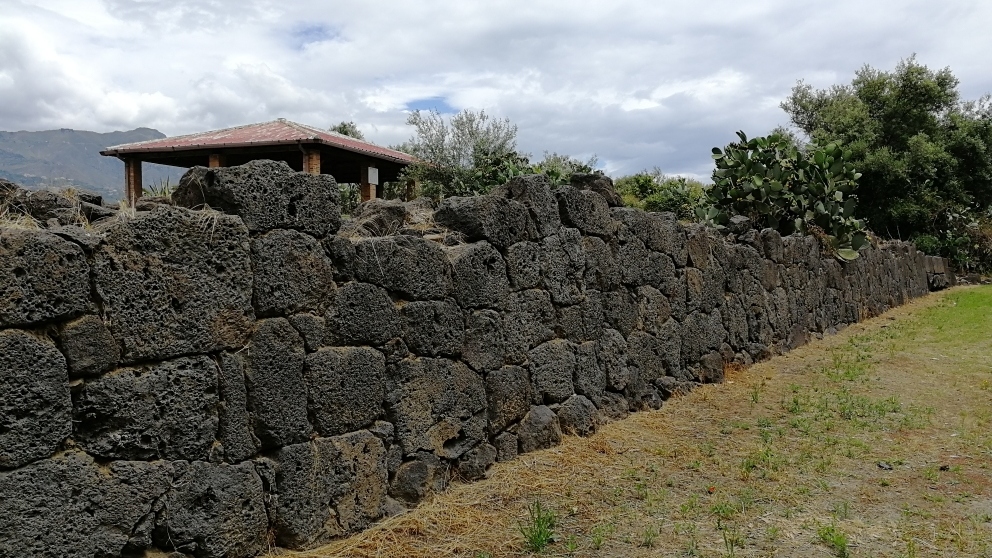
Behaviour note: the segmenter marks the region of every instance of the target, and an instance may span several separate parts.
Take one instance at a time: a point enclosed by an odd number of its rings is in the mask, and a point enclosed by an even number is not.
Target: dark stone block
[[[727,339],[727,334],[723,327],[722,315],[718,310],[708,314],[694,312],[687,317],[683,324],[681,337],[682,341],[681,353],[682,361],[688,366],[695,365],[705,353],[711,350],[716,350]]]
[[[604,242],[603,239],[593,236],[584,236],[581,241],[585,256],[586,266],[584,274],[585,288],[595,290],[608,291],[616,289],[621,283],[622,274],[620,266],[612,247]]]
[[[493,371],[488,374],[485,381],[488,409],[489,431],[493,434],[499,433],[512,424],[522,419],[529,410],[534,396],[534,392],[527,370],[517,366],[506,366]]]
[[[458,474],[463,480],[470,481],[479,480],[485,478],[487,469],[496,461],[497,451],[495,447],[487,443],[483,443],[470,450],[458,460],[457,469]]]
[[[665,324],[671,316],[671,307],[668,298],[661,292],[650,286],[644,286],[639,288],[637,292],[638,300],[638,328],[650,334],[658,334],[661,326]]]
[[[612,329],[607,329],[597,344],[597,355],[600,366],[606,375],[608,388],[618,391],[622,391],[633,381],[636,375],[636,371],[632,371],[628,365],[628,344],[621,333]]]
[[[171,549],[203,558],[247,557],[261,554],[267,550],[268,519],[264,502],[263,484],[252,463],[236,465],[195,462],[175,462],[176,479],[163,499],[163,506],[157,517],[154,539],[159,548]]]
[[[557,446],[562,442],[562,433],[558,417],[552,410],[545,406],[534,406],[520,423],[517,434],[521,454]]]
[[[518,437],[514,434],[510,432],[504,432],[495,437],[494,441],[497,453],[496,458],[497,462],[503,462],[510,461],[517,458],[518,454]]]
[[[610,177],[600,173],[573,173],[570,177],[570,185],[574,188],[591,191],[596,193],[603,197],[609,207],[619,207],[624,205],[622,199],[616,191],[614,183]]]
[[[552,191],[551,185],[546,176],[540,174],[515,177],[506,184],[495,188],[490,195],[514,200],[524,205],[528,213],[528,231],[532,238],[543,238],[556,233],[561,225],[558,205]]]
[[[120,359],[120,349],[103,320],[93,315],[86,315],[76,320],[60,325],[58,335],[59,344],[68,365],[70,377],[77,378],[95,376],[115,368]]]
[[[605,392],[607,385],[607,376],[605,368],[601,365],[598,354],[599,343],[591,341],[580,344],[576,348],[576,363],[574,385],[576,393],[590,398],[601,395]]]
[[[329,235],[320,242],[326,254],[331,260],[334,268],[334,280],[337,282],[346,282],[354,279],[354,271],[356,255],[355,245],[349,238],[339,235]]]
[[[585,254],[582,248],[581,235],[577,229],[563,228],[556,234],[545,238],[542,242],[542,282],[544,289],[550,293],[555,303],[560,304],[576,304],[582,300],[583,275],[585,268]]]
[[[486,438],[486,393],[482,378],[462,363],[443,359],[418,358],[404,360],[390,368],[391,381],[394,387],[387,397],[388,416],[396,426],[398,440],[407,456],[419,451],[430,451],[443,458],[456,459]]]
[[[106,322],[121,347],[124,362],[165,359],[183,355],[242,348],[247,340],[254,317],[252,307],[252,279],[248,233],[240,219],[217,213],[198,213],[183,209],[160,206],[151,212],[126,221],[118,221],[108,229],[105,244],[94,254],[94,274],[97,292],[102,300]]]
[[[451,300],[445,301],[430,301],[412,302],[403,306],[401,310],[405,323],[405,341],[410,350],[422,356],[460,355],[465,336],[465,322],[460,308]]]
[[[53,344],[26,332],[15,330],[2,330],[0,334],[0,395],[0,456],[0,469],[15,468],[51,455],[72,431],[70,394],[65,360]]]
[[[606,325],[624,335],[628,335],[637,325],[639,304],[626,288],[615,291],[602,293],[602,305]]]
[[[167,459],[204,460],[208,458],[218,430],[218,376],[216,364],[208,356],[181,358],[143,367],[120,369],[85,383],[74,401],[75,440],[87,453],[107,459],[129,459],[134,460]]]
[[[522,363],[526,357],[526,353],[532,348],[553,338],[555,334],[555,326],[556,314],[551,297],[547,291],[532,289],[511,294],[506,306],[507,310],[502,316],[504,329],[510,355],[510,361],[516,363]]]
[[[784,263],[784,244],[781,235],[773,229],[766,228],[759,232],[760,244],[764,257],[777,264]]]
[[[699,380],[704,383],[721,383],[724,378],[724,360],[721,354],[716,351],[711,351],[701,357],[699,364]]]
[[[344,436],[316,439],[308,443],[287,446],[276,454],[275,487],[270,513],[277,543],[293,549],[307,549],[328,541],[333,538],[363,529],[380,516],[386,501],[387,475],[384,446],[380,440],[367,431],[359,431]]]
[[[251,421],[248,411],[248,401],[244,370],[244,363],[241,354],[222,353],[219,357],[220,380],[219,385],[220,389],[219,424],[218,439],[221,444],[225,461],[233,463],[241,462],[255,455],[260,447],[260,443],[253,433]]]
[[[531,370],[531,377],[535,387],[535,392],[539,401],[553,403],[563,402],[574,394],[573,380],[576,364],[574,345],[566,340],[555,339],[533,349],[528,353]]]
[[[91,308],[90,297],[89,268],[83,251],[80,247],[53,234],[41,231],[6,228],[0,230],[0,327],[27,325],[70,317],[84,313]]]
[[[621,394],[610,392],[605,392],[604,394],[590,398],[600,412],[600,416],[606,419],[616,420],[620,420],[627,417],[630,411],[629,404],[627,400]]]
[[[264,232],[276,229],[295,229],[319,238],[335,233],[340,225],[339,190],[333,177],[327,174],[317,175],[293,171],[286,163],[267,160],[255,160],[240,166],[220,168],[193,167],[184,175],[172,196],[173,202],[183,207],[198,208],[205,206],[241,217],[251,233]]]
[[[323,314],[335,289],[333,265],[321,246],[313,237],[293,230],[275,230],[253,239],[251,245],[251,255],[254,274],[253,288],[255,309],[258,316],[279,316],[308,311]]]
[[[308,313],[303,313],[290,316],[288,320],[304,341],[305,348],[309,353],[317,350],[324,345],[326,334],[326,323],[324,318]]]
[[[563,403],[557,412],[561,430],[565,433],[580,436],[589,436],[596,431],[598,424],[598,412],[596,406],[588,399],[581,395],[574,395]]]
[[[535,288],[540,285],[541,275],[541,246],[534,242],[525,241],[514,244],[507,249],[506,261],[507,274],[511,285],[514,290]]]
[[[437,458],[434,454],[427,452],[418,452],[413,459],[402,464],[398,469],[390,486],[389,494],[400,501],[413,506],[429,494],[442,492],[447,486],[450,472],[448,465]]]
[[[464,344],[461,351],[463,360],[475,370],[480,372],[497,369],[507,361],[510,351],[503,327],[503,318],[494,310],[481,310],[467,315],[466,320]]]
[[[114,462],[105,467],[97,466],[91,457],[82,452],[70,452],[37,462],[20,469],[0,474],[0,492],[3,496],[0,512],[0,556],[51,558],[84,558],[140,554],[151,545],[151,532],[154,504],[168,489],[173,478],[171,463]]]
[[[442,200],[434,215],[437,223],[464,234],[469,241],[485,240],[500,249],[504,249],[519,241],[533,239],[533,234],[529,232],[529,218],[527,206],[518,202],[498,195],[486,195],[470,197],[450,197]]]
[[[367,283],[347,283],[336,290],[332,304],[325,317],[327,328],[327,338],[331,343],[339,345],[380,345],[393,338],[398,337],[402,334],[402,320],[387,292],[381,288]]]
[[[253,420],[254,433],[264,448],[273,448],[301,442],[308,438],[312,430],[308,420],[306,385],[304,375],[304,365],[305,353],[302,340],[286,319],[279,318],[260,321],[247,351],[245,373],[250,415]]]
[[[553,192],[557,200],[562,221],[565,226],[575,228],[587,235],[607,236],[613,233],[615,225],[611,217],[607,201],[599,194],[590,190],[581,190],[568,186],[556,188]]]
[[[354,276],[360,281],[377,285],[399,294],[411,300],[426,300],[441,299],[447,296],[451,284],[450,267],[445,252],[438,244],[421,238],[409,236],[390,236],[355,240],[356,259],[354,265]]]
[[[453,269],[454,294],[459,304],[464,308],[500,307],[504,304],[509,293],[510,287],[505,263],[500,253],[486,241],[452,247],[446,250]]]
[[[313,419],[316,430],[323,436],[334,436],[367,427],[382,415],[386,386],[386,361],[382,353],[367,347],[340,347],[322,349],[308,356],[306,362],[306,383],[309,400],[309,414]]]

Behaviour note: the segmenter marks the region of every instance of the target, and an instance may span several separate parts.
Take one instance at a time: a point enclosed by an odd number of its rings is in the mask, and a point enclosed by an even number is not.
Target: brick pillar
[[[302,167],[304,172],[311,174],[321,174],[321,158],[320,151],[316,149],[305,149],[303,155],[303,163]]]
[[[217,153],[209,154],[209,161],[208,166],[211,168],[223,167],[226,166],[226,156],[222,154]]]
[[[124,160],[125,166],[125,192],[128,203],[133,207],[142,194],[142,167],[140,159],[133,158],[129,158]]]
[[[361,201],[364,202],[377,197],[378,171],[376,167],[370,167],[367,163],[363,162],[361,168]]]

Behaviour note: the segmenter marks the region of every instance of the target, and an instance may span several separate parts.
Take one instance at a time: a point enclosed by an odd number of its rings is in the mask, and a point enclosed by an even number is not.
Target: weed
[[[609,537],[612,536],[615,531],[615,526],[612,524],[601,524],[593,527],[591,534],[591,543],[594,550],[599,550]]]
[[[528,508],[528,522],[524,524],[518,524],[518,528],[525,540],[525,544],[528,549],[538,553],[543,550],[554,541],[554,530],[557,519],[554,511],[544,508],[539,500],[532,503]]]
[[[570,535],[564,542],[564,550],[569,553],[575,553],[578,549],[578,541],[574,535]]]
[[[760,383],[752,385],[750,392],[749,391],[752,405],[754,405],[758,403],[765,384],[764,379]]]
[[[840,558],[847,558],[849,554],[847,535],[833,523],[822,526],[817,530],[817,535],[822,543],[833,550],[836,555]]]
[[[733,517],[738,511],[734,505],[728,502],[721,501],[715,504],[711,507],[711,514],[716,516],[722,520],[727,520]]]
[[[659,533],[657,528],[653,525],[649,525],[645,530],[643,534],[642,541],[640,546],[647,548],[653,548],[657,537]]]
[[[735,526],[731,529],[723,529],[722,536],[727,554],[728,557],[733,558],[736,556],[736,548],[743,548],[744,544],[744,541],[737,526]]]
[[[834,504],[833,511],[833,516],[837,519],[843,520],[849,518],[850,511],[848,502],[844,501]]]
[[[685,502],[680,505],[680,513],[682,517],[687,518],[695,516],[699,506],[699,496],[694,494]]]

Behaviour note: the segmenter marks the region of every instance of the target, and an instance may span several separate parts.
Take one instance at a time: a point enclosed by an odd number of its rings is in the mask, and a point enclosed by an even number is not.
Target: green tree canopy
[[[788,113],[793,124],[818,144],[838,143],[843,145],[849,161],[862,173],[859,183],[859,213],[877,234],[905,238],[945,236],[958,214],[986,212],[992,200],[992,123],[989,96],[977,101],[962,102],[957,90],[958,81],[949,69],[931,70],[911,57],[900,62],[893,71],[881,71],[867,65],[858,71],[850,84],[817,89],[800,81],[781,107]]]
[[[343,121],[338,124],[330,128],[330,131],[351,137],[361,140],[365,140],[364,134],[359,130],[354,121]]]

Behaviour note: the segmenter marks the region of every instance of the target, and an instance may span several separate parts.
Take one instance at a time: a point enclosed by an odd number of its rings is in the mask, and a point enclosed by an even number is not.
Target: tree
[[[458,195],[485,193],[494,185],[501,184],[527,168],[529,163],[527,157],[516,152],[517,127],[507,119],[493,119],[483,111],[477,112],[465,109],[447,120],[437,111],[415,111],[408,116],[407,124],[415,128],[415,136],[396,148],[416,156],[420,161],[406,168],[406,176],[420,181],[424,193],[436,198]]]
[[[992,229],[988,212],[992,199],[992,112],[988,95],[976,101],[962,101],[957,90],[958,81],[949,68],[933,71],[911,57],[901,61],[891,73],[864,66],[849,84],[818,90],[800,81],[782,107],[789,115],[792,123],[812,140],[822,145],[832,142],[841,144],[862,176],[859,181],[860,215],[877,234],[917,240],[963,263],[971,257],[961,252],[963,245],[973,252]]]
[[[338,124],[330,128],[330,131],[361,140],[365,140],[364,134],[359,130],[354,121],[343,121]]]

